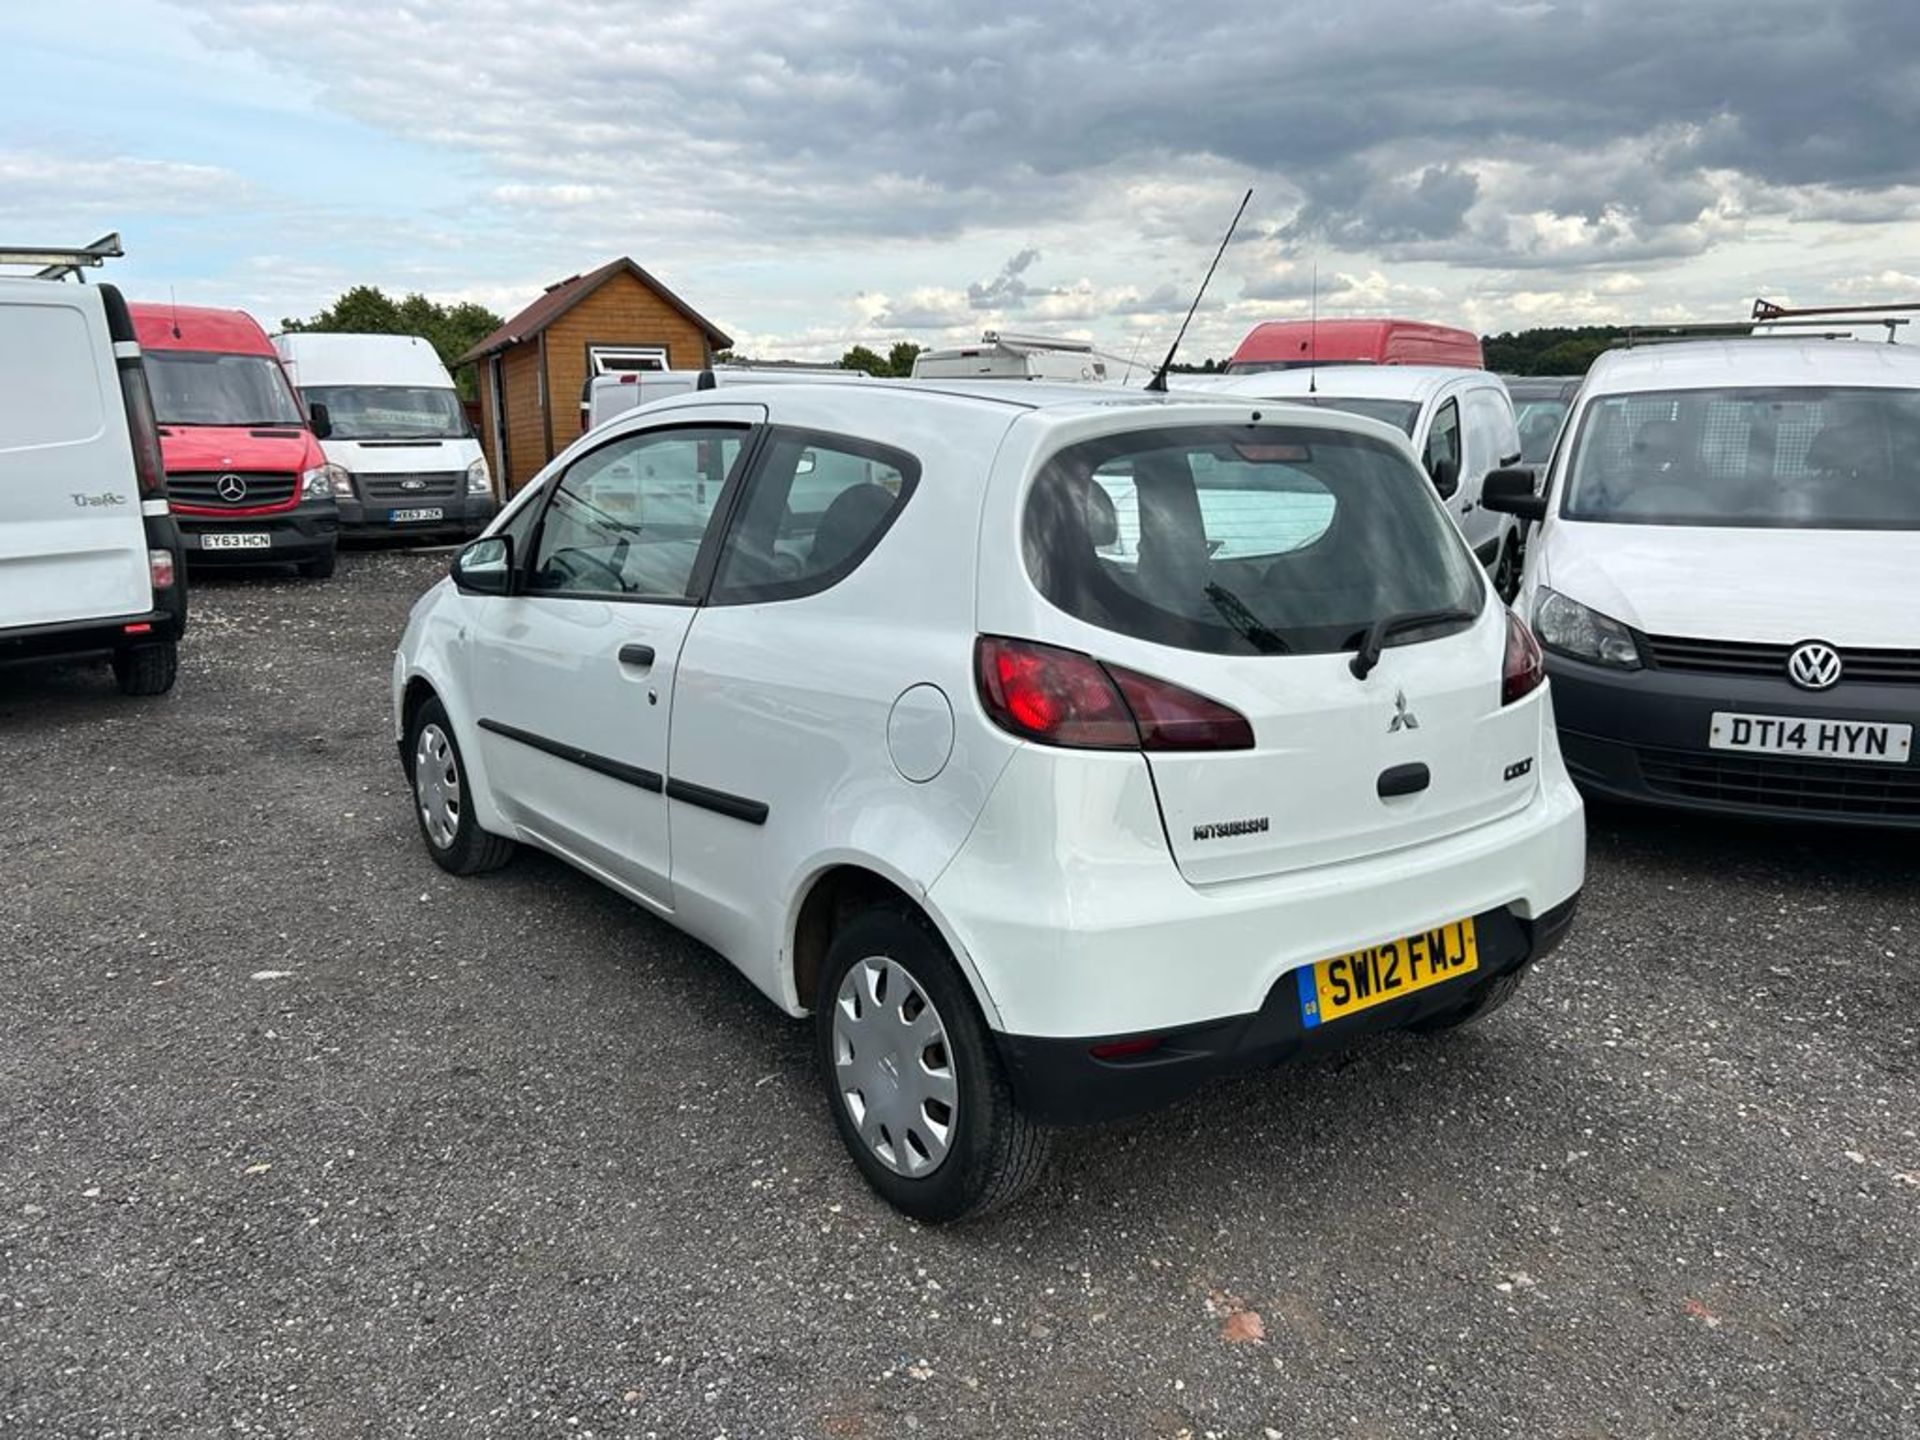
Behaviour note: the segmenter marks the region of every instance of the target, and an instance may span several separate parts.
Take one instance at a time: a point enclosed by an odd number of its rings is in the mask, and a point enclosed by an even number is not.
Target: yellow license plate
[[[1296,971],[1304,1026],[1311,1028],[1473,972],[1479,966],[1474,921],[1470,918],[1407,937],[1304,966]]]

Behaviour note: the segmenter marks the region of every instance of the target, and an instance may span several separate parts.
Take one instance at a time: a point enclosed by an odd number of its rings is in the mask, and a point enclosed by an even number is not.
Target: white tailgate
[[[1250,718],[1257,746],[1251,751],[1153,753],[1149,760],[1174,856],[1184,876],[1196,885],[1269,875],[1376,854],[1448,836],[1520,810],[1537,786],[1541,706],[1535,701],[1502,707],[1500,678],[1505,641],[1504,610],[1492,606],[1469,631],[1451,637],[1390,647],[1364,682],[1350,672],[1351,653],[1310,656],[1225,657],[1158,650],[1149,671],[1228,704]],[[1427,767],[1427,785],[1412,793],[1383,799],[1379,789],[1383,773],[1414,764]]]

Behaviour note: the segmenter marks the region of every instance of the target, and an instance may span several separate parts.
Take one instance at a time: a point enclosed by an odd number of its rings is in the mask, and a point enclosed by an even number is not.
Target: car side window
[[[723,549],[711,598],[712,603],[743,603],[797,598],[829,587],[852,573],[886,531],[918,482],[920,467],[915,458],[897,449],[848,436],[780,427],[771,431],[746,488],[736,521]]]
[[[616,439],[581,456],[559,477],[542,512],[527,576],[526,594],[648,600],[688,599],[696,561],[726,483],[746,445],[748,430],[708,426],[646,432]]]
[[[1462,448],[1458,402],[1450,398],[1440,407],[1430,427],[1423,456],[1424,465],[1430,477],[1439,478],[1443,462],[1451,462],[1451,474],[1457,479],[1461,471]]]

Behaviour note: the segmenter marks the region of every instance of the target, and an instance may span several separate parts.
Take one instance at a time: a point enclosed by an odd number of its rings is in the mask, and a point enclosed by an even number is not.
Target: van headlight
[[[304,499],[352,498],[354,494],[351,472],[333,462],[302,472],[302,494]]]
[[[492,493],[491,477],[485,457],[475,459],[466,469],[466,490],[469,495],[487,495]]]
[[[1596,664],[1628,670],[1640,668],[1643,663],[1631,632],[1622,623],[1548,588],[1541,587],[1534,610],[1533,627],[1538,640],[1547,649]]]

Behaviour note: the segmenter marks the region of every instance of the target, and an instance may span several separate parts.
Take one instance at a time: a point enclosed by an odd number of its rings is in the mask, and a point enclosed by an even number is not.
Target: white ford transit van
[[[481,532],[497,510],[489,469],[464,413],[455,385],[431,344],[423,338],[391,335],[298,332],[275,336],[273,342],[313,417],[330,468],[337,471],[334,487],[343,535],[359,538],[396,536],[469,538]]]

